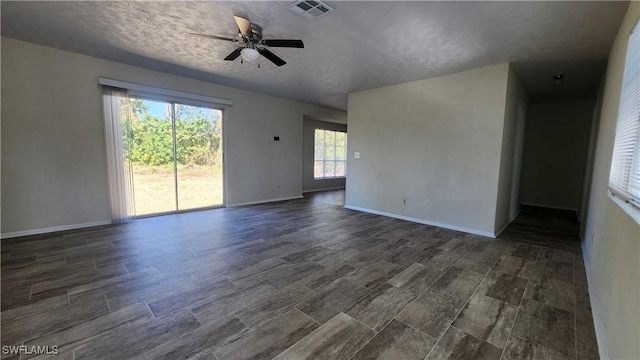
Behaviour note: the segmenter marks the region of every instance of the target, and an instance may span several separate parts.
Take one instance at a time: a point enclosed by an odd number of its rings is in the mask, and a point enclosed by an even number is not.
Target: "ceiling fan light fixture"
[[[564,74],[558,74],[553,76],[553,82],[555,85],[559,85],[563,82],[564,76]]]
[[[258,59],[260,55],[258,51],[252,48],[245,48],[241,50],[241,55],[244,60],[248,62],[252,62],[257,60]]]

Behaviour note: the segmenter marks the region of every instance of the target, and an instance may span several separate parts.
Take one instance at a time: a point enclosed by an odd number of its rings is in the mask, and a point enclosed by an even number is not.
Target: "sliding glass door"
[[[171,108],[171,104],[155,101],[136,99],[129,99],[133,109],[132,115],[129,126],[131,133],[131,142],[128,148],[133,177],[133,191],[136,216],[149,214],[176,211],[175,184]]]
[[[223,205],[222,126],[222,111],[210,108],[187,105],[178,103],[136,98],[129,98],[121,105],[129,108],[123,126],[127,134],[125,144],[125,159],[132,170],[133,178],[133,196],[135,203],[135,216],[142,216]]]
[[[222,111],[186,105],[175,104],[175,121],[177,188],[178,209],[181,210],[223,205],[222,128]]]

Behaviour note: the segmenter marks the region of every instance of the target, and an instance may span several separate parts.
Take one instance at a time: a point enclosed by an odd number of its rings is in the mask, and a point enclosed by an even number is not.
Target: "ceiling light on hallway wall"
[[[244,60],[248,62],[252,62],[257,60],[258,59],[260,54],[257,50],[250,48],[245,48],[241,50],[241,55]]]
[[[562,82],[564,78],[564,74],[558,74],[553,76],[553,83],[556,85],[560,85]]]

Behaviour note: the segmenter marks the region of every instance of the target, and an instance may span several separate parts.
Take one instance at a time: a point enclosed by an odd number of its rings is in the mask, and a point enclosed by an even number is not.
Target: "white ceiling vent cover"
[[[315,19],[321,16],[334,11],[334,9],[322,2],[318,0],[299,0],[289,5],[288,4],[288,8],[295,13],[309,20]]]

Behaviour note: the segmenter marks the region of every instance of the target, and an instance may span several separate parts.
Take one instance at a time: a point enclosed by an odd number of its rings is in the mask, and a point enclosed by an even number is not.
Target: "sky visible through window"
[[[166,103],[162,103],[150,101],[145,101],[146,105],[147,103],[149,113],[154,116],[160,117],[164,117],[165,113]]]

